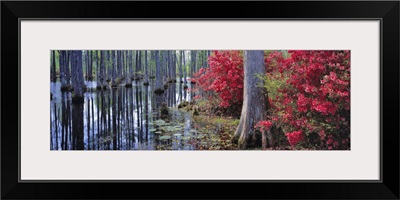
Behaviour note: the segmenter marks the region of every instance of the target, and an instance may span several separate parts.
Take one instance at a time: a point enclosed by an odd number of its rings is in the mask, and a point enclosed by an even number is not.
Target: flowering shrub
[[[194,74],[195,79],[200,87],[205,91],[212,91],[217,94],[218,98],[221,100],[220,107],[227,108],[231,106],[241,107],[243,99],[243,81],[244,77],[243,62],[243,57],[240,51],[213,51],[212,55],[208,58],[208,62],[210,67],[205,69],[201,68],[198,72]]]
[[[297,142],[292,135],[300,130],[307,136],[315,133],[319,135],[318,140],[309,138],[308,143],[318,145],[322,148],[333,149],[348,149],[350,138],[350,51],[288,51],[291,55],[285,60],[280,52],[274,52],[268,55],[266,59],[267,65],[271,68],[267,72],[267,76],[273,80],[286,80],[286,84],[277,89],[279,94],[270,98],[272,108],[271,112],[275,120],[288,132],[286,135],[290,144]]]

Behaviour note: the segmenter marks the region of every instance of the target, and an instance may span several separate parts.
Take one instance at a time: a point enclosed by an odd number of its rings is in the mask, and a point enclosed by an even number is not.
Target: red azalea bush
[[[287,133],[286,135],[291,145],[296,144],[305,138],[299,137],[294,137],[294,135],[302,135],[299,131],[307,136],[308,145],[329,149],[350,149],[350,142],[350,51],[288,51],[292,55],[286,59],[282,59],[282,54],[278,52],[271,53],[266,59],[267,63],[267,68],[271,66],[267,74],[272,80],[281,79],[286,79],[286,84],[278,90],[280,94],[270,99],[272,107],[271,111],[274,119],[280,124]],[[318,134],[318,137],[313,137],[313,134]]]
[[[271,121],[258,122],[257,127],[265,129],[273,124],[282,128],[290,144],[294,147],[303,140],[305,147],[317,146],[323,149],[350,149],[350,51],[289,51],[287,56],[282,55],[282,51],[266,52],[265,62],[266,66],[266,85],[271,107],[269,113]],[[240,51],[214,51],[208,60],[210,67],[206,69],[201,69],[195,76],[197,83],[203,91],[208,91],[208,97],[214,94],[220,99],[220,106],[224,108],[240,108],[243,100],[243,57]]]
[[[220,106],[223,108],[234,107],[241,108],[242,103],[243,99],[243,84],[244,76],[243,61],[243,57],[240,51],[213,51],[212,55],[208,58],[209,68],[201,68],[194,76],[197,81],[197,84],[205,91],[211,91],[215,93],[221,101]]]

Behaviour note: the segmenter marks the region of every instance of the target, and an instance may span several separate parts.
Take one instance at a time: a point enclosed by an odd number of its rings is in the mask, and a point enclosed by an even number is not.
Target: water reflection
[[[51,92],[53,95],[51,102],[50,130],[51,134],[50,142],[51,150],[154,150],[161,142],[151,129],[155,128],[153,122],[161,117],[158,110],[162,102],[165,102],[169,107],[173,107],[182,101],[190,101],[191,97],[191,93],[183,89],[183,85],[179,81],[176,83],[171,83],[162,95],[155,95],[152,89],[152,84],[144,87],[142,82],[133,82],[133,88],[118,87],[106,90],[95,90],[96,82],[92,81],[86,81],[87,91],[85,94],[85,103],[76,105],[72,103],[70,92],[61,92],[60,87],[60,82],[51,82]],[[190,115],[176,110],[171,110],[171,121],[182,121],[185,125],[183,136],[189,132],[191,124]],[[171,142],[172,149],[179,150],[185,149],[186,150],[195,148],[192,145],[181,142]]]

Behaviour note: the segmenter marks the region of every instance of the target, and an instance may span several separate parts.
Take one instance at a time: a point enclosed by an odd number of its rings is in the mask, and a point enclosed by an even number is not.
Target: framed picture
[[[139,2],[133,1],[111,2],[34,2],[2,1],[2,88],[3,100],[1,174],[1,195],[3,199],[162,198],[260,198],[287,199],[306,198],[355,199],[363,198],[386,199],[399,199],[399,57],[399,1],[376,2],[372,1],[342,2],[277,2],[269,1],[247,2]],[[132,193],[131,188],[143,190],[150,187],[157,193]],[[18,74],[18,84],[9,84],[17,80],[9,74]]]

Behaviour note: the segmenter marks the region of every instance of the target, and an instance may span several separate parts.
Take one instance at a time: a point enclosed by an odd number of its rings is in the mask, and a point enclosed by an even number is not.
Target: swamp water
[[[84,104],[72,104],[71,92],[60,92],[61,82],[51,82],[50,88],[53,95],[50,107],[50,150],[194,150],[211,149],[215,150],[231,148],[230,144],[225,143],[227,139],[221,140],[228,136],[220,134],[221,126],[217,124],[217,131],[213,128],[206,129],[207,125],[195,122],[191,113],[177,108],[178,104],[184,101],[192,101],[193,93],[183,89],[183,83],[171,83],[162,95],[155,95],[153,89],[154,82],[145,87],[142,82],[133,82],[132,87],[128,88],[122,86],[105,90],[96,90],[96,82],[86,82],[87,91],[84,95]],[[160,115],[160,108],[163,104],[167,106],[169,113],[166,117]]]

